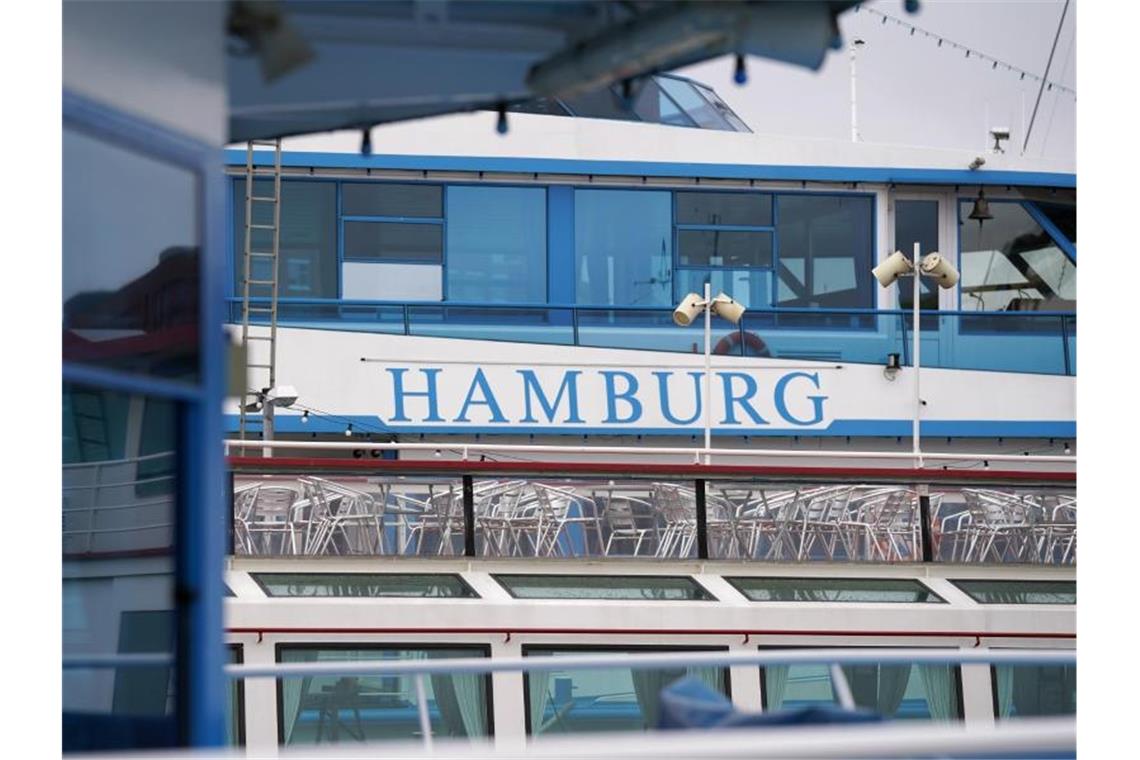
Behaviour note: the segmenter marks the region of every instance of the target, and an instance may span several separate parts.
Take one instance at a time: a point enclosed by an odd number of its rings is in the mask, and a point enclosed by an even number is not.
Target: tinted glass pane
[[[1072,665],[997,665],[992,668],[995,688],[995,699],[998,719],[1018,717],[1072,715],[1076,714],[1076,667]]]
[[[717,267],[705,269],[680,269],[676,270],[675,302],[679,302],[689,292],[702,293],[706,281],[710,284],[713,294],[724,292],[747,308],[771,306],[772,271],[768,269],[732,269]],[[733,351],[734,346],[727,346],[723,349],[717,348],[714,343],[714,353],[739,353]]]
[[[227,697],[226,744],[230,746],[239,746],[244,745],[244,679],[228,679]],[[226,661],[230,664],[240,664],[242,660],[241,646],[230,645],[226,649]]]
[[[1038,202],[1036,205],[1073,245],[1077,245],[1077,213],[1075,204],[1059,204]]]
[[[344,224],[344,255],[346,259],[369,259],[385,261],[404,261],[434,263],[441,263],[443,243],[442,225],[435,224],[372,222],[346,222]]]
[[[844,579],[804,578],[737,578],[725,578],[751,601],[806,602],[895,603],[938,602],[944,601],[918,581],[903,579]]]
[[[770,226],[772,222],[772,195],[745,193],[679,192],[676,195],[677,224],[727,225],[742,226]]]
[[[871,198],[844,196],[782,195],[777,197],[778,209],[779,280],[778,304],[785,306],[841,308],[869,308],[874,306],[872,269],[873,205]]]
[[[982,604],[1076,604],[1076,581],[1009,581],[987,580],[956,580],[952,582],[965,592],[973,599]]]
[[[857,706],[893,719],[923,719],[949,721],[960,717],[957,667],[944,665],[876,664],[842,665],[842,670]],[[829,669],[825,663],[762,667],[763,698],[766,710],[792,709],[817,704],[838,704]]]
[[[625,103],[612,87],[606,87],[599,90],[576,95],[562,100],[575,116],[580,117],[635,121],[639,120],[629,104]]]
[[[336,243],[336,184],[329,182],[283,181],[281,185],[278,284],[280,298],[336,298],[338,294],[338,269]],[[245,179],[234,181],[234,228],[233,259],[235,267],[235,295],[241,296],[244,276],[245,226]],[[250,229],[251,252],[272,252],[272,230]],[[273,225],[273,203],[253,202],[253,218],[254,225]],[[251,279],[264,281],[272,278],[269,260],[255,257],[251,262]],[[273,183],[269,180],[258,180],[253,184],[256,197],[273,197]],[[251,285],[251,297],[268,298],[272,293],[269,285]]]
[[[575,190],[576,293],[579,304],[664,306],[673,304],[672,283],[672,202],[671,193],[656,191],[594,190]]]
[[[283,744],[346,743],[398,739],[419,739],[420,733],[414,677],[410,675],[390,676],[323,676],[283,678],[278,681],[279,733]],[[438,738],[487,737],[490,733],[489,696],[489,676],[480,674],[434,675],[423,678],[432,735]],[[361,647],[338,649],[280,646],[278,652],[279,662],[392,661],[482,657],[488,656],[487,649],[479,647],[457,647],[422,649],[404,649]]]
[[[712,90],[698,83],[694,82],[692,84],[697,91],[710,103],[720,116],[726,120],[736,131],[749,133],[752,131],[728,105]]]
[[[442,187],[430,185],[370,183],[343,183],[342,188],[341,213],[346,216],[373,216],[427,218],[439,218],[443,216]]]
[[[474,598],[478,596],[456,575],[432,574],[343,574],[321,573],[255,573],[251,575],[269,597],[389,597]]]
[[[714,689],[728,695],[727,675],[724,669],[712,667],[680,667],[664,669],[642,669],[616,668],[531,671],[524,676],[527,698],[528,734],[538,735],[607,731],[639,731],[658,727],[661,710],[660,692],[675,681],[686,676],[698,678]],[[554,649],[524,646],[524,656],[545,657],[573,656],[588,653],[616,653],[648,650],[606,649]]]
[[[509,107],[507,111],[523,113],[529,113],[545,115],[568,116],[569,112],[565,109],[557,99],[541,97],[533,100],[515,104]]]
[[[696,125],[676,104],[671,98],[661,90],[655,80],[650,79],[644,82],[644,86],[635,98],[634,110],[641,119],[648,122],[692,127]]]
[[[62,241],[63,359],[139,373],[194,380],[198,371],[199,239],[199,181],[194,173],[103,141],[68,127],[63,134],[63,220]]]
[[[895,249],[903,252],[909,259],[913,258],[913,248],[915,241],[920,244],[921,256],[939,250],[939,210],[937,201],[915,200],[897,200],[895,204]],[[924,277],[920,279],[920,307],[924,310],[938,310],[938,284],[932,278]],[[899,309],[913,309],[913,281],[909,275],[897,280]],[[937,331],[937,322],[931,322],[929,327]],[[923,329],[928,327],[924,319]]]
[[[667,77],[657,77],[658,83],[697,124],[703,128],[732,131],[736,131],[711,103],[710,105],[692,85],[684,81]]]
[[[723,266],[733,268],[769,268],[772,263],[772,234],[768,232],[705,230],[680,229],[678,233],[678,251],[679,263],[683,266]]]
[[[676,601],[713,600],[712,596],[693,580],[685,577],[609,576],[519,575],[494,575],[495,579],[517,598],[540,599],[602,599]]]
[[[64,657],[174,653],[173,572],[174,520],[178,431],[173,403],[68,384],[63,387],[62,537],[62,636]],[[168,746],[176,741],[172,669],[169,665],[63,670],[63,748],[67,750]],[[146,418],[171,420],[165,427],[147,429]]]
[[[471,186],[458,186],[447,189],[447,294],[449,300],[503,303],[541,303],[546,301],[547,284],[546,255],[546,192],[539,188],[494,188]]]
[[[990,208],[994,218],[980,223],[968,218],[974,202],[961,201],[959,216],[961,261],[961,309],[973,311],[1024,311],[1029,310],[1076,311],[1076,266],[1018,202],[990,202]]]

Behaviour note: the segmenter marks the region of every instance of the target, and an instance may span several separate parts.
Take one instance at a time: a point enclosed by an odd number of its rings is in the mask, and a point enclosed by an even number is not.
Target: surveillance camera
[[[894,283],[899,277],[913,271],[913,265],[904,255],[901,251],[895,251],[878,266],[873,269],[872,273],[883,287],[887,287]]]
[[[959,274],[956,268],[946,259],[937,253],[930,253],[923,257],[921,264],[921,269],[924,274],[936,277],[940,287],[947,289],[954,287],[958,283]]]
[[[267,402],[279,407],[290,407],[297,401],[298,393],[295,387],[287,385],[281,385],[268,390],[266,397]]]
[[[694,319],[699,315],[704,304],[702,297],[695,293],[689,293],[675,309],[673,313],[673,320],[678,326],[685,327],[691,324]]]
[[[733,324],[738,324],[745,311],[744,307],[729,296],[721,292],[713,300],[712,306],[714,313]]]
[[[1007,127],[994,127],[990,129],[991,136],[996,140],[1002,140],[1009,139],[1011,135],[1010,129]]]

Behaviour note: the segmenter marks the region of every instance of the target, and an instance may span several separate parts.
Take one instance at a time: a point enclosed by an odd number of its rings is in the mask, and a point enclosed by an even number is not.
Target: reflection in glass
[[[558,670],[536,670],[524,674],[527,699],[528,735],[539,735],[604,731],[638,731],[657,728],[661,707],[660,692],[675,681],[686,676],[698,678],[717,691],[728,694],[728,678],[724,668],[691,666],[665,669],[637,669],[621,668]],[[585,652],[631,653],[639,650],[590,648],[558,649],[524,646],[523,655],[529,657],[554,657],[579,655]]]
[[[939,203],[934,200],[896,200],[895,205],[895,247],[906,255],[908,259],[912,259],[914,242],[919,242],[922,256],[939,250]],[[925,311],[938,309],[938,286],[936,280],[923,276],[920,280],[920,308]],[[897,279],[898,309],[913,309],[913,279],[908,275]],[[937,330],[938,322],[936,318],[931,320],[923,319],[922,328]]]
[[[661,306],[672,305],[672,200],[670,192],[626,190],[575,190],[576,293],[579,304]]]
[[[410,675],[380,676],[320,676],[283,678],[278,681],[279,707],[278,722],[281,743],[287,745],[369,741],[418,738],[420,733],[414,677]],[[489,676],[481,674],[425,675],[424,684],[432,735],[438,738],[476,738],[490,736]],[[328,648],[280,645],[278,660],[284,663],[346,661],[400,661],[456,658],[489,657],[487,647],[409,648],[390,648],[355,646],[348,648]]]
[[[700,92],[689,81],[664,76],[657,79],[660,86],[698,125],[704,128],[728,131],[737,131],[734,127],[729,123],[719,109],[705,99]]]
[[[777,304],[781,306],[841,308],[870,308],[875,305],[870,272],[872,267],[873,201],[868,196],[780,195],[778,199],[778,268],[779,282]]]
[[[948,665],[872,664],[842,665],[843,672],[857,707],[873,711],[888,718],[951,721],[961,717],[957,668]],[[789,709],[816,704],[838,704],[827,664],[795,664],[780,666],[769,666],[761,669],[765,710]]]
[[[677,269],[676,277],[675,299],[679,302],[685,295],[691,292],[702,294],[705,282],[709,282],[713,295],[723,291],[746,308],[767,307],[771,297],[772,272],[768,269],[734,269],[717,267],[700,269],[693,268]],[[719,327],[728,325],[714,317],[714,326]]]
[[[746,268],[767,268],[772,266],[772,233],[763,231],[679,229],[677,233],[678,259],[680,266]]]
[[[766,577],[758,578],[735,577],[726,579],[751,601],[855,603],[939,603],[944,601],[920,582],[908,579],[791,578]]]
[[[676,220],[678,224],[719,225],[762,227],[772,226],[772,195],[758,193],[676,192]]]
[[[1076,311],[1076,266],[1024,208],[1017,202],[990,202],[990,208],[994,218],[981,223],[968,218],[972,205],[972,201],[961,201],[959,207],[961,294],[961,308],[966,311]]]
[[[194,173],[101,140],[69,127],[63,132],[63,359],[127,371],[191,380],[198,376],[199,239],[199,181]]]
[[[245,742],[244,719],[244,679],[228,679],[229,683],[226,698],[226,746],[243,746]],[[242,664],[242,649],[240,645],[228,645],[226,649],[227,664]]]
[[[706,590],[690,578],[681,576],[672,577],[652,576],[596,576],[495,574],[494,578],[516,598],[531,599],[575,599],[677,601],[706,601],[714,599]]]
[[[413,218],[439,218],[443,217],[442,200],[443,187],[437,185],[346,182],[342,184],[341,213],[346,216],[408,217]]]
[[[1072,605],[1076,604],[1076,581],[1029,581],[1007,580],[956,580],[952,582],[980,604],[1061,604]]]
[[[991,668],[995,686],[995,705],[998,719],[1039,716],[1072,715],[1076,714],[1076,690],[1077,682],[1075,665],[996,665]]]
[[[336,182],[281,180],[281,191],[278,276],[279,298],[336,298],[338,294],[339,269],[337,260],[336,225]],[[243,291],[245,233],[246,191],[244,179],[235,179],[233,186],[233,230],[234,294],[240,298]],[[272,229],[250,229],[251,251],[272,252]],[[253,206],[253,223],[259,225],[273,225],[273,203],[255,202]],[[251,262],[251,279],[261,281],[273,279],[268,259],[255,257]],[[274,193],[272,180],[258,180],[254,182],[255,197],[272,198]],[[250,295],[255,298],[269,298],[272,292],[269,285],[250,285]]]
[[[455,186],[447,190],[447,298],[454,301],[477,301],[493,303],[542,303],[547,301],[547,259],[546,194],[542,188],[518,188]]]
[[[344,237],[344,255],[346,259],[374,260],[384,262],[440,263],[443,255],[443,229],[441,224],[384,222],[345,221],[343,225]]]
[[[477,598],[477,596],[458,575],[434,574],[348,573],[251,573],[252,577],[269,597],[391,597],[414,598]]]
[[[65,383],[63,390],[62,537],[63,657],[89,655],[174,654],[173,570],[174,519],[178,430],[175,403]],[[176,742],[172,667],[166,666],[123,667],[63,670],[63,738],[65,751],[168,746]]]

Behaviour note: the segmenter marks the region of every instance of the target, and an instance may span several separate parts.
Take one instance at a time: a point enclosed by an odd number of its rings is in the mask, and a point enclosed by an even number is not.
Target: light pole
[[[930,253],[920,259],[920,243],[916,241],[913,248],[913,261],[906,258],[902,252],[897,250],[871,272],[885,289],[894,284],[901,275],[913,273],[913,327],[912,332],[913,346],[912,350],[914,373],[914,407],[912,423],[912,444],[916,467],[923,467],[920,443],[920,420],[921,416],[920,375],[921,362],[920,357],[920,277],[924,275],[935,278],[939,286],[945,289],[952,288],[959,281],[959,273],[953,265],[938,253]],[[914,261],[920,262],[916,270]]]
[[[689,293],[673,311],[673,320],[678,326],[685,327],[690,326],[698,313],[704,311],[704,357],[705,361],[704,384],[704,432],[705,464],[709,464],[711,459],[711,317],[714,312],[733,324],[738,324],[745,311],[743,306],[724,293],[718,294],[715,298],[711,298],[711,283],[705,282],[703,298],[695,293]]]

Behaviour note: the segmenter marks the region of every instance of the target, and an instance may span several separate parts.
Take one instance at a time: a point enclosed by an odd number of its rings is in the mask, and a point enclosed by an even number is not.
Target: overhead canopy
[[[233,141],[369,126],[388,122],[513,104],[541,96],[567,96],[660,71],[667,71],[726,54],[756,55],[817,70],[828,49],[841,45],[836,16],[856,4],[856,0],[775,0],[744,2],[587,1],[419,0],[400,2],[298,2],[231,2],[229,24],[231,43],[228,53],[229,137]]]

